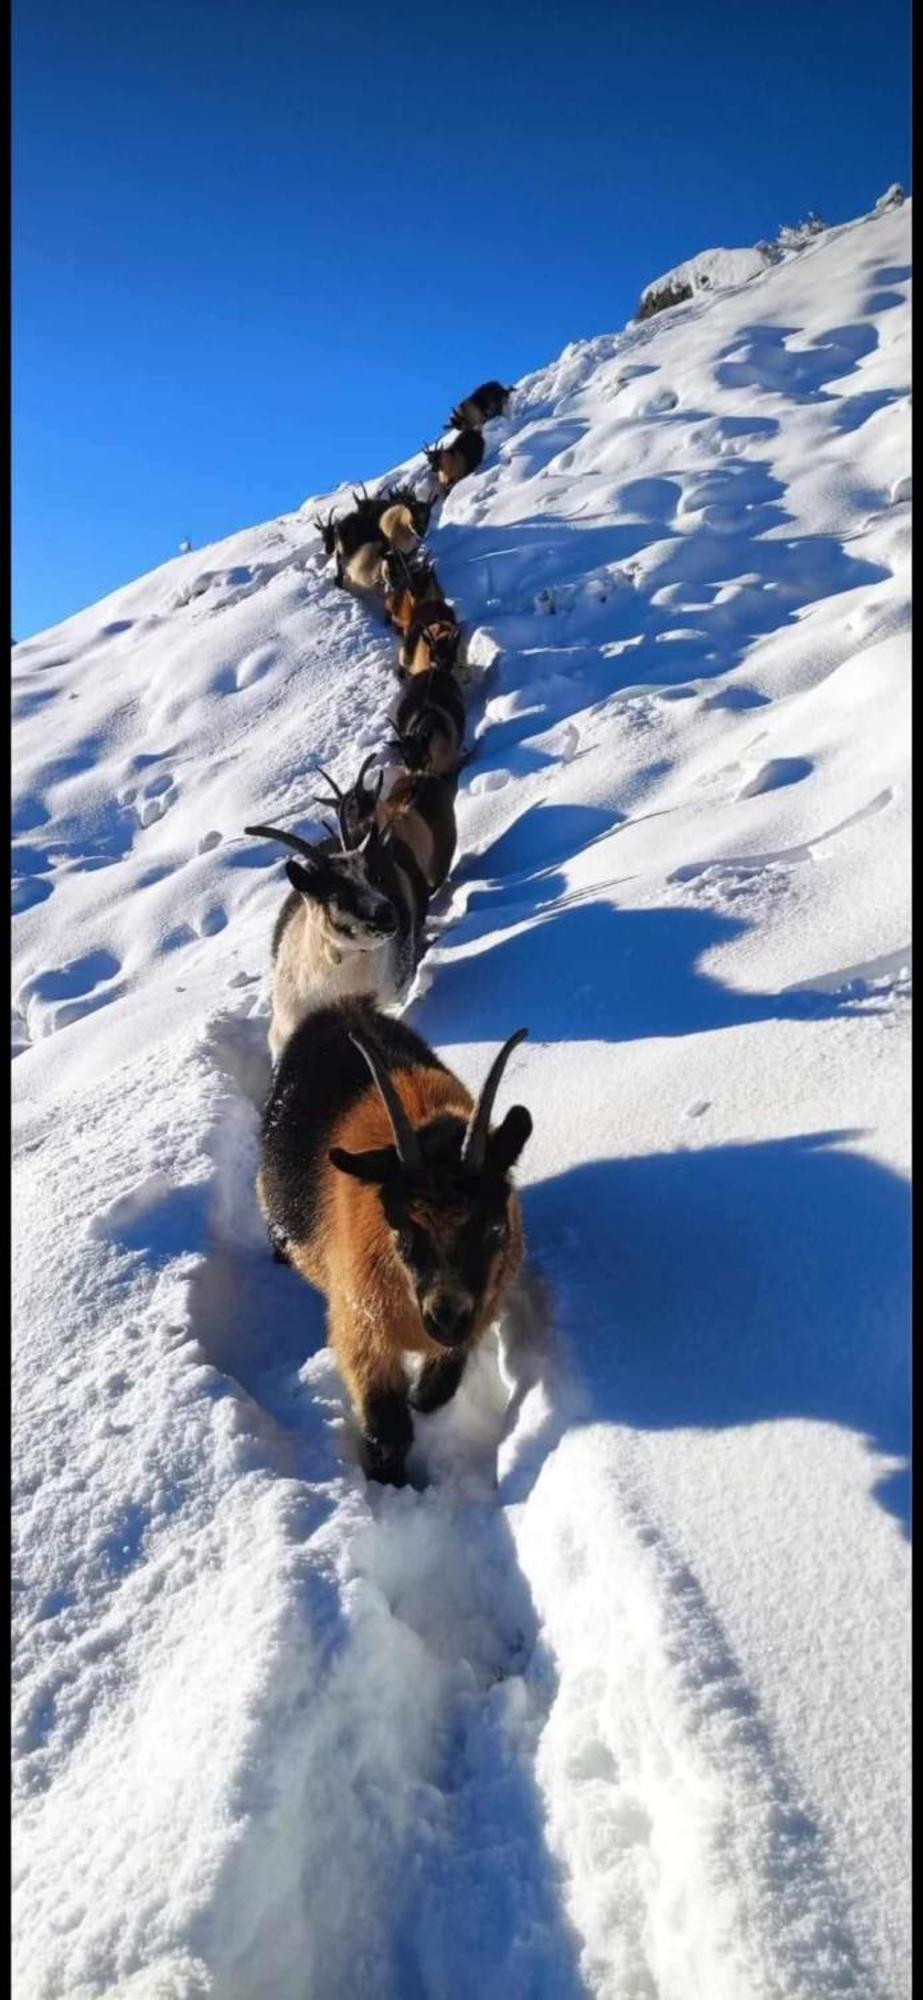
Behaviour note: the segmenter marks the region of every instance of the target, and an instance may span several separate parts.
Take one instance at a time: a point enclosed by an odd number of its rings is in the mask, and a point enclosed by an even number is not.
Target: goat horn
[[[376,761],[378,753],[373,751],[364,761],[356,779],[354,789],[359,792],[367,791],[372,792],[373,786],[365,787],[364,781],[366,773]],[[376,798],[382,787],[384,773],[382,769],[378,776],[377,787],[374,788]]]
[[[322,767],[318,767],[318,776],[324,779],[330,788],[333,795],[337,801],[341,800],[344,795],[331,775]],[[317,803],[323,803],[323,801],[318,800]]]
[[[251,836],[277,840],[309,858],[316,859],[314,847],[300,836],[286,830],[266,825],[254,825],[244,827],[244,833]]]
[[[509,1037],[494,1059],[467,1128],[462,1150],[462,1159],[465,1166],[475,1172],[483,1170],[490,1121],[499,1084],[511,1053],[528,1036],[528,1028],[522,1028]]]
[[[350,1033],[350,1039],[366,1062],[389,1116],[398,1157],[402,1166],[412,1171],[421,1169],[424,1163],[416,1131],[396,1090],[390,1074],[374,1051],[358,1035]]]

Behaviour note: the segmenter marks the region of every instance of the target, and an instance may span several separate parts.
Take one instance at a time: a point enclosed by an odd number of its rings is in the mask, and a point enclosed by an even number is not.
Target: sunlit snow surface
[[[908,1990],[906,1483],[910,402],[908,205],[827,233],[789,262],[625,333],[579,343],[521,385],[477,472],[450,497],[429,540],[445,587],[478,637],[458,857],[409,1015],[472,1087],[509,1031],[530,1026],[503,1089],[535,1115],[521,1174],[533,1275],[450,1409],[418,1424],[419,1492],[366,1487],[315,1295],[268,1257],[251,1190],[266,1054],[268,936],[286,885],[277,848],[242,836],[249,821],[312,819],[317,763],[346,780],[384,733],[396,647],[386,630],[335,588],[310,522],[314,506],[180,558],[14,652],[15,1533],[16,2000],[501,2000],[900,2000]]]

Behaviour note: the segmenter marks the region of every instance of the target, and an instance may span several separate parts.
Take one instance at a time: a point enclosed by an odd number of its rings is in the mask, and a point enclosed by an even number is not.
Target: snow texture
[[[625,333],[581,341],[519,386],[478,470],[449,496],[428,541],[475,641],[459,850],[409,1015],[473,1088],[504,1035],[529,1023],[509,1081],[536,1121],[521,1167],[529,1273],[448,1409],[418,1423],[418,1491],[367,1488],[317,1296],[269,1258],[253,1197],[258,1111],[266,1089],[268,935],[286,886],[277,847],[242,836],[247,822],[310,819],[317,764],[344,781],[381,737],[394,690],[392,637],[333,583],[310,520],[315,504],[172,562],[14,651],[15,1536],[15,2000],[578,2000],[901,2000],[909,1992],[907,1490],[908,1239],[909,201],[818,236],[800,255]]]
[[[762,272],[772,260],[767,248],[756,247],[748,249],[715,249],[702,252],[676,266],[646,286],[641,296],[639,317],[649,316],[667,304],[692,297],[704,292],[715,292],[744,285]]]

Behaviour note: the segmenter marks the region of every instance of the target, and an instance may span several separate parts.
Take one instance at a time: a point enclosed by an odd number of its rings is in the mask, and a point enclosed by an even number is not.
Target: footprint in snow
[[[266,645],[258,648],[243,658],[237,665],[235,683],[238,691],[256,683],[270,671],[278,656],[276,647]]]
[[[130,787],[128,792],[122,794],[121,803],[132,804],[142,827],[146,827],[163,817],[177,799],[178,791],[171,774],[167,773],[149,780],[138,789]]]
[[[38,973],[21,989],[18,1000],[32,1040],[53,1034],[89,1012],[96,1010],[118,997],[124,988],[117,978],[122,969],[120,959],[101,947],[61,967],[48,969]]]
[[[197,846],[197,853],[201,855],[211,851],[221,844],[222,834],[217,830],[210,830],[201,837]]]
[[[731,686],[703,699],[701,706],[704,711],[715,709],[736,712],[741,712],[764,705],[769,705],[770,698],[747,686]]]

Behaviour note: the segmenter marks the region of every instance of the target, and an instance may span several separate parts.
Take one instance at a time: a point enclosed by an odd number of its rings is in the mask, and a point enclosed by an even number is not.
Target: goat
[[[291,890],[280,911],[271,937],[272,1003],[268,1040],[274,1062],[301,1019],[335,1000],[361,994],[373,996],[382,1006],[397,1005],[406,994],[421,954],[428,893],[426,882],[410,850],[393,851],[391,839],[372,826],[361,846],[348,849],[343,834],[338,852],[333,841],[311,844],[294,833],[267,825],[245,827],[246,834],[282,841],[300,856],[285,863]]]
[[[409,485],[400,485],[386,489],[384,497],[388,504],[396,504],[407,507],[410,513],[412,524],[419,538],[425,536],[431,519],[434,503],[433,498],[425,498]]]
[[[457,772],[438,777],[404,769],[397,773],[386,795],[378,800],[375,810],[376,823],[383,829],[389,829],[393,839],[412,853],[430,892],[438,890],[446,880],[453,861],[457,840],[454,803],[457,786]]]
[[[424,453],[438,486],[443,492],[447,492],[481,464],[485,448],[483,434],[478,428],[462,428],[448,444],[433,447],[423,446]]]
[[[363,543],[345,558],[337,549],[336,582],[342,588],[348,588],[360,594],[382,595],[384,576],[384,559],[387,545],[383,538],[375,538]]]
[[[337,812],[342,847],[351,851],[360,846],[376,821],[376,807],[380,798],[384,777],[384,770],[379,771],[377,782],[367,787],[365,783],[366,773],[376,761],[376,753],[372,752],[363,762],[357,777],[347,791],[343,792],[329,773],[320,766],[317,772],[329,788],[330,796],[326,799],[315,797],[315,803],[328,806],[332,801]]]
[[[349,1001],[311,1015],[293,1034],[282,1055],[263,1117],[257,1195],[274,1254],[327,1296],[327,1335],[361,1430],[361,1463],[368,1478],[403,1486],[413,1431],[411,1411],[432,1412],[452,1399],[474,1347],[497,1317],[524,1251],[521,1212],[510,1174],[533,1129],[529,1110],[515,1104],[495,1130],[489,1129],[496,1095],[508,1058],[528,1032],[521,1028],[506,1041],[491,1065],[477,1102],[420,1037],[401,1021],[387,1018],[367,1001]],[[405,1360],[417,1356],[423,1365],[409,1393]]]
[[[482,429],[486,422],[505,413],[509,399],[513,392],[513,387],[505,387],[497,381],[490,381],[480,385],[458,404],[451,414],[449,423],[462,431],[467,428]]]
[[[337,529],[334,515],[332,509],[327,516],[326,521],[319,515],[315,515],[312,519],[312,525],[316,527],[321,537],[325,555],[328,559],[334,554],[336,546],[336,537]]]
[[[412,554],[419,545],[420,535],[416,528],[411,507],[402,501],[386,506],[379,518],[379,532],[390,545],[406,555]]]
[[[398,551],[392,550],[385,559],[383,567],[383,578],[385,589],[385,609],[390,624],[401,633],[405,633],[413,621],[417,606],[428,598],[436,598],[443,602],[443,594],[434,566],[425,555],[408,560]]]
[[[443,777],[456,773],[464,759],[463,745],[466,719],[465,705],[453,675],[434,667],[427,673],[412,676],[403,692],[393,715],[396,743],[409,772]]]
[[[461,636],[454,610],[443,599],[429,598],[416,605],[413,619],[402,640],[398,656],[400,672],[409,676],[425,673],[436,667],[450,673],[456,667]]]
[[[326,772],[321,772],[335,798],[343,841],[350,849],[362,844],[373,825],[390,837],[392,855],[401,862],[400,848],[408,849],[430,893],[444,884],[454,856],[457,839],[454,804],[457,787],[457,774],[436,777],[403,769],[394,770],[387,794],[383,794],[384,769],[379,771],[377,782],[366,784],[366,773],[374,760],[374,754],[365,760],[352,786],[344,793]]]

